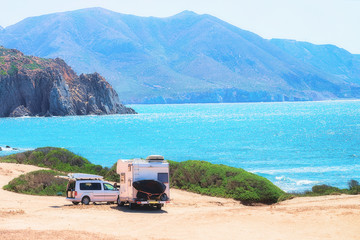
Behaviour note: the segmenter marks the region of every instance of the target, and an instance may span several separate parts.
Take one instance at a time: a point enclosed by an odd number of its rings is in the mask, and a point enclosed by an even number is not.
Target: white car
[[[73,174],[69,174],[69,181],[67,187],[66,195],[66,199],[76,205],[80,203],[87,205],[91,202],[104,202],[113,203],[118,201],[119,195],[119,190],[113,185],[109,183],[104,181],[102,176],[86,174],[78,173]]]

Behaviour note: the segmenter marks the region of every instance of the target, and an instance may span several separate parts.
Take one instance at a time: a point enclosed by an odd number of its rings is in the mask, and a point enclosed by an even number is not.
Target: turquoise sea
[[[133,115],[85,116],[42,118],[8,118],[0,119],[0,147],[8,145],[23,150],[46,146],[64,147],[87,158],[94,163],[109,167],[121,158],[145,157],[151,154],[162,154],[168,159],[179,161],[191,159],[203,160],[242,168],[267,178],[286,191],[302,191],[310,188],[316,184],[328,184],[340,187],[347,187],[347,182],[351,179],[360,180],[360,101],[328,101],[322,102],[245,103],[221,104],[146,105],[131,105],[139,114]],[[17,151],[1,151],[1,155],[13,153]]]

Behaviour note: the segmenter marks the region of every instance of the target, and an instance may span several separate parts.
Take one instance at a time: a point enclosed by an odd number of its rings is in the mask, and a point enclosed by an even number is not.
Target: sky
[[[66,0],[57,1],[47,0],[0,0],[1,4],[0,13],[0,26],[5,27],[16,23],[28,17],[92,7],[102,7],[117,12],[142,16],[168,17],[185,10],[190,10],[200,14],[210,14],[243,29],[253,32],[266,39],[277,38],[294,39],[300,41],[306,41],[317,44],[334,44],[353,53],[360,54],[360,0],[180,0]]]

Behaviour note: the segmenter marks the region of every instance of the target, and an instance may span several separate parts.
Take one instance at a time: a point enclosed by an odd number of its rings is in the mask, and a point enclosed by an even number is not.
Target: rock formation
[[[30,56],[26,56],[17,50],[0,47],[0,117],[42,116],[52,116],[83,115],[94,114],[98,115],[107,114],[132,114],[137,113],[132,109],[126,107],[120,103],[118,95],[106,80],[97,73],[91,74],[82,74],[79,76],[62,60],[58,58],[54,59],[47,59]]]

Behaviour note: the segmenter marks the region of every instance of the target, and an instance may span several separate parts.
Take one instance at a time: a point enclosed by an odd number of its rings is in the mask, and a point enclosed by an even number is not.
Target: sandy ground
[[[172,203],[159,210],[141,208],[134,210],[130,210],[126,207],[120,207],[104,204],[83,206],[83,205],[74,206],[62,197],[44,197],[19,194],[6,191],[0,189],[0,239],[123,239],[246,239],[337,239],[360,239],[360,196],[349,196],[345,195],[305,198],[297,198],[271,206],[244,206],[233,200],[204,196],[174,189],[171,190]],[[0,163],[0,188],[15,177],[21,174],[39,169],[38,167],[16,164]]]

